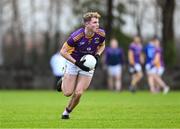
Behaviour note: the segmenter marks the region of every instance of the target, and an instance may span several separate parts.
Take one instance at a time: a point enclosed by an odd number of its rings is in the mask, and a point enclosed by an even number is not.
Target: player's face
[[[87,22],[86,26],[88,29],[89,30],[93,32],[96,32],[99,27],[99,19],[97,18],[93,18],[95,17],[91,18],[91,21]]]
[[[117,40],[113,39],[114,40],[111,40],[110,46],[113,48],[117,48],[118,47],[118,43]]]
[[[137,43],[141,43],[141,41],[140,37],[136,36],[135,38],[134,36],[134,42]]]
[[[154,40],[154,43],[156,47],[160,47],[160,43],[159,40]]]

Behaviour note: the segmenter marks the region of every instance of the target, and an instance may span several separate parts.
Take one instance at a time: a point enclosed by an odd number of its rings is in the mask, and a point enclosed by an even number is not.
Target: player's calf
[[[62,83],[62,78],[60,78],[57,83],[56,85],[57,87],[57,91],[60,92],[63,90],[61,89]]]

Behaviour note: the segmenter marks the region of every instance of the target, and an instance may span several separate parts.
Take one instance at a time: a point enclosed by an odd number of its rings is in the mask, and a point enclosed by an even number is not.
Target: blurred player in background
[[[69,115],[70,113],[76,106],[79,102],[81,96],[84,92],[89,86],[93,76],[94,70],[91,70],[87,67],[83,65],[84,61],[80,61],[81,57],[87,54],[89,54],[94,55],[98,63],[98,61],[100,56],[104,50],[105,48],[105,32],[104,30],[99,28],[99,21],[100,15],[96,12],[89,12],[85,14],[84,14],[83,18],[84,26],[83,28],[78,29],[71,34],[68,39],[64,44],[61,50],[60,51],[61,55],[68,60],[67,62],[67,66],[65,74],[62,83],[62,91],[66,97],[71,96],[72,96],[69,102],[69,103],[62,114],[61,118],[64,119],[69,119]]]
[[[55,77],[54,89],[56,89],[57,88],[57,84],[58,80],[60,80],[64,74],[66,65],[66,59],[65,58],[61,56],[59,52],[56,53],[52,56],[50,60],[50,64],[52,71],[52,72]],[[60,90],[61,92],[61,88],[58,87],[59,92]]]
[[[161,77],[164,71],[164,65],[162,52],[162,48],[161,48],[159,39],[157,37],[153,37],[151,41],[147,44],[144,51],[145,51],[146,59],[146,65],[145,65],[148,81],[149,87],[150,85],[150,90],[152,93],[156,93],[159,92],[159,88],[163,88],[163,92],[166,94],[169,90],[169,88],[165,82],[163,81]]]
[[[128,52],[129,69],[129,71],[131,74],[132,78],[131,83],[129,87],[129,89],[131,92],[135,92],[137,87],[137,83],[140,81],[143,75],[142,71],[142,67],[141,65],[144,61],[144,60],[142,52],[142,47],[141,38],[139,36],[135,36],[133,42],[130,44]]]
[[[155,43],[158,39],[155,37],[153,37],[147,44],[144,48],[145,58],[146,56],[145,65],[145,66],[147,77],[148,82],[150,89],[151,92],[154,93],[156,92],[154,78],[155,74],[152,69],[154,67],[153,62],[155,56],[156,48]]]
[[[152,68],[155,74],[154,78],[155,84],[155,91],[158,92],[159,92],[159,88],[162,88],[163,89],[163,93],[165,94],[168,93],[169,89],[169,86],[164,82],[162,78],[162,74],[164,73],[164,64],[162,52],[162,47],[160,45],[160,41],[158,40],[156,40],[155,45],[156,49],[154,58],[153,63],[154,64],[154,68]]]
[[[117,39],[114,38],[110,40],[110,46],[105,49],[105,64],[107,69],[108,75],[108,87],[110,90],[114,90],[114,85],[116,91],[120,91],[122,87],[121,75],[122,73],[122,67],[124,60],[124,54],[123,49],[118,46],[118,42]]]

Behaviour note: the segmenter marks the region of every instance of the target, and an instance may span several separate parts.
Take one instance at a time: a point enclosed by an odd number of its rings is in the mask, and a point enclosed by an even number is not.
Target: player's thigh
[[[141,71],[137,73],[139,78],[142,78],[143,76],[143,72]]]
[[[117,66],[116,70],[116,74],[115,79],[117,80],[121,80],[122,72],[122,68],[120,64],[119,66]]]
[[[89,86],[92,79],[92,76],[89,76],[79,75],[77,79],[77,85],[76,86],[75,93],[80,94],[82,94]]]
[[[115,76],[116,81],[117,80],[121,80],[121,74],[119,74]]]
[[[73,75],[69,74],[66,73],[64,76],[62,84],[62,90],[64,94],[64,95],[68,96],[72,94],[75,88],[77,77],[77,75]]]
[[[165,68],[164,70],[164,67],[161,67],[157,69],[157,74],[160,76],[162,76],[164,72]]]

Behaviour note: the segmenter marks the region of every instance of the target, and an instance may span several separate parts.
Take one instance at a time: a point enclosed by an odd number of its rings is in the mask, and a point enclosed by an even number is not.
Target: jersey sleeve
[[[130,44],[129,49],[130,50],[132,50],[133,52],[134,48],[133,44]]]
[[[73,39],[72,35],[71,35],[66,42],[68,46],[73,47],[75,47],[75,43]]]
[[[100,44],[103,44],[105,42],[105,38],[106,34],[104,30],[102,29],[98,29],[97,33],[100,37]]]
[[[71,34],[66,42],[67,42],[67,44],[71,47],[75,47],[76,46],[78,41],[84,36],[83,29],[81,29],[83,28],[79,29]]]

